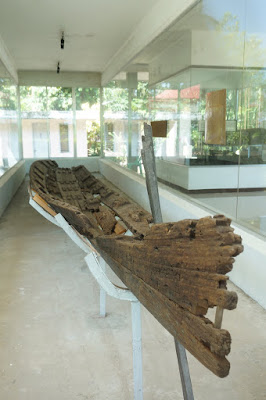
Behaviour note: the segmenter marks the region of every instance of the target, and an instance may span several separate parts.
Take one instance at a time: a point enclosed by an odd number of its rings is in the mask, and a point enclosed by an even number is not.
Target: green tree
[[[49,87],[47,88],[48,100],[48,109],[51,110],[64,111],[68,111],[72,110],[72,88],[60,87]]]
[[[68,111],[72,110],[72,88],[58,87],[48,87],[24,86],[20,86],[21,106],[21,111],[44,111],[51,110],[64,111]],[[91,106],[99,102],[99,89],[95,88],[77,88],[76,93],[76,106],[77,110],[82,110],[82,104],[87,103]]]
[[[24,112],[43,112],[47,111],[47,94],[46,87],[28,86],[20,86],[20,97],[21,111]]]
[[[16,87],[10,83],[7,79],[0,79],[0,109],[3,110],[16,110],[17,108],[17,102]]]
[[[101,143],[100,130],[100,126],[96,121],[90,122],[92,121],[87,121],[86,125],[87,135],[87,140],[88,156],[99,156],[101,151]]]
[[[138,84],[138,88],[133,90],[133,97],[131,103],[131,108],[133,112],[140,114],[144,117],[149,111],[149,104],[150,92],[148,88],[148,83],[146,82],[139,81]]]
[[[76,109],[78,110],[82,110],[83,108],[82,109],[83,104],[88,104],[90,108],[91,107],[99,102],[99,89],[97,88],[77,88],[75,92],[76,96]]]
[[[106,88],[104,88],[104,109],[107,111],[115,112],[128,111],[128,89],[120,88],[116,87],[116,86],[115,82],[113,82]]]

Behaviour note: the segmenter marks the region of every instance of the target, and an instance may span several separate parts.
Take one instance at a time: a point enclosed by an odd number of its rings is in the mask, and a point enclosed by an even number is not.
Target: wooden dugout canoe
[[[237,294],[227,290],[226,285],[228,277],[224,275],[231,271],[235,256],[242,252],[241,237],[235,234],[230,226],[231,220],[221,215],[194,220],[185,220],[170,223],[152,224],[152,215],[121,193],[110,188],[101,181],[96,179],[83,165],[71,169],[61,168],[52,160],[35,161],[30,168],[30,189],[37,193],[39,203],[52,214],[61,213],[68,222],[72,226],[81,234],[87,237],[95,248],[124,283],[163,326],[193,355],[204,365],[219,377],[228,376],[230,364],[226,357],[230,353],[231,340],[230,333],[224,329],[217,329],[205,315],[210,307],[218,306],[230,310],[237,307]]]

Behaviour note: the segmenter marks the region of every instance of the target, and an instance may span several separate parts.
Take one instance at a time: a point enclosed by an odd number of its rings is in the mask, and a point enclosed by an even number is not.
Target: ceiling
[[[77,0],[73,1],[53,0],[1,0],[0,25],[0,34],[13,60],[16,70],[38,70],[55,71],[59,60],[62,71],[92,71],[103,72],[111,58],[122,46],[140,21],[147,15],[158,0]],[[62,30],[65,35],[65,49],[61,51],[60,42]]]
[[[215,38],[213,31],[219,31],[219,21],[202,9],[204,3],[199,0],[77,0],[73,1],[53,0],[1,0],[0,25],[0,78],[11,76],[14,81],[23,84],[45,85],[49,83],[55,85],[79,85],[104,86],[122,71],[130,72],[149,71],[150,83],[154,84],[184,71],[172,84],[176,85],[197,82],[199,78],[208,85],[215,80],[231,86],[231,81],[240,82],[241,71],[230,71],[228,66],[241,67],[242,53],[236,52],[233,41],[230,54],[228,40],[219,37]],[[205,67],[205,71],[198,69],[193,73],[186,68],[193,65]],[[61,32],[64,32],[65,44],[64,51],[60,47]],[[260,66],[253,51],[251,55],[253,65]],[[208,36],[201,38],[199,43],[195,38],[206,31]],[[58,61],[60,65],[60,74],[56,74]],[[220,59],[216,57],[216,48],[219,48]],[[241,59],[238,63],[234,61],[240,53]],[[257,39],[265,43],[264,39],[257,35]],[[224,44],[217,47],[218,40]],[[214,71],[208,70],[212,66],[216,67]],[[218,70],[226,65],[227,70]],[[210,59],[211,54],[214,59]]]

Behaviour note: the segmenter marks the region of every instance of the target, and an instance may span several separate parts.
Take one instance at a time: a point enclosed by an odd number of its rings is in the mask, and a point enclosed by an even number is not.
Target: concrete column
[[[74,154],[74,158],[78,157],[77,156],[77,131],[76,114],[76,100],[75,87],[72,87],[72,102],[73,120],[73,136]]]
[[[21,107],[20,94],[20,90],[18,85],[16,86],[17,96],[17,112],[18,130],[18,136],[19,154],[19,159],[23,159],[23,151],[22,132],[22,128],[21,111]]]
[[[104,151],[104,114],[103,97],[103,87],[100,87],[100,128],[101,146],[101,152],[100,156],[103,157],[105,156]]]

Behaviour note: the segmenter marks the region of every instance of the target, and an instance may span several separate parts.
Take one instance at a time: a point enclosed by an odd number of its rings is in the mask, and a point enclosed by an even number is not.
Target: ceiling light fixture
[[[61,49],[64,49],[64,42],[65,44],[64,36],[64,32],[62,32],[61,41]]]
[[[60,62],[58,62],[57,67],[57,72],[59,75],[60,71]]]

